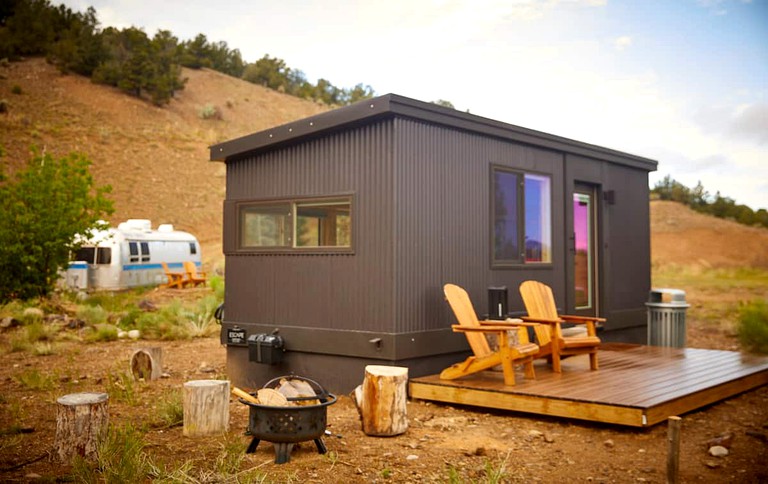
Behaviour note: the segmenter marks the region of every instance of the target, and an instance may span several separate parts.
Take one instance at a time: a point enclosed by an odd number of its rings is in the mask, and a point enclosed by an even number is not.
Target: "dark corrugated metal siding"
[[[466,288],[474,302],[476,311],[482,314],[487,310],[487,287],[491,285],[508,285],[510,302],[520,299],[516,296],[519,283],[528,278],[535,278],[553,283],[564,279],[563,231],[553,230],[554,262],[543,267],[523,267],[490,270],[490,171],[493,164],[526,171],[546,174],[552,177],[553,213],[553,227],[563,227],[562,203],[563,167],[562,154],[406,119],[397,119],[396,123],[395,154],[395,265],[395,332],[412,332],[446,328],[453,322],[453,316],[442,302],[442,284],[452,282]]]
[[[389,121],[333,134],[228,164],[227,169],[227,197],[228,201],[353,194],[353,255],[264,255],[227,253],[227,317],[229,321],[329,329],[391,332],[392,303],[393,173],[392,145],[393,123]],[[236,236],[231,226],[225,232],[225,247],[232,247],[232,238]]]

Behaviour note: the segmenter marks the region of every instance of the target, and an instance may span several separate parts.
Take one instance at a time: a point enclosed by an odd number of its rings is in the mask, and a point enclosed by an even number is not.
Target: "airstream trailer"
[[[196,266],[201,267],[201,252],[199,242],[192,234],[175,230],[171,224],[162,224],[153,230],[150,220],[140,219],[132,219],[121,223],[115,228],[93,232],[73,255],[63,281],[70,288],[82,290],[117,290],[140,286],[159,285],[167,281],[162,264],[164,261],[172,271],[183,271],[183,262],[192,261]]]

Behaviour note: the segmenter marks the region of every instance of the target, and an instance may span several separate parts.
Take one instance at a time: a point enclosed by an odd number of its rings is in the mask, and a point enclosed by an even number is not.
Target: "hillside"
[[[115,223],[131,218],[149,218],[154,224],[171,223],[178,228],[194,233],[201,240],[205,262],[210,265],[221,260],[222,201],[225,193],[224,165],[208,161],[208,145],[322,112],[327,107],[286,95],[210,70],[183,70],[187,85],[167,107],[159,108],[106,86],[92,84],[88,79],[75,75],[64,76],[42,59],[31,59],[0,68],[0,98],[9,101],[9,113],[0,116],[0,143],[6,150],[5,162],[11,171],[27,160],[30,145],[35,145],[59,156],[74,151],[86,153],[93,162],[92,172],[98,183],[112,185],[116,211],[109,222]],[[199,116],[200,109],[210,103],[222,112],[222,120],[204,120]],[[15,84],[22,88],[22,94],[12,94]]]
[[[718,268],[751,267],[768,268],[768,229],[741,225],[735,222],[699,213],[679,203],[667,201],[652,201],[651,206],[651,246],[652,262],[654,266],[670,264]]]
[[[9,113],[0,116],[0,142],[7,150],[6,163],[13,169],[28,159],[28,148],[34,144],[58,155],[81,150],[93,160],[93,172],[99,184],[112,184],[116,211],[110,221],[114,223],[130,218],[149,218],[154,224],[169,223],[195,234],[201,240],[206,265],[217,265],[221,260],[222,202],[225,190],[224,165],[208,161],[208,145],[322,112],[327,107],[258,86],[209,70],[183,70],[188,84],[167,107],[159,108],[78,76],[63,76],[43,59],[32,59],[0,68],[0,98],[9,101]],[[655,265],[673,264],[715,267],[757,266],[768,268],[768,230],[748,227],[694,212],[685,206],[671,202],[651,202],[652,259]],[[202,120],[199,114],[201,107],[211,104],[222,111],[222,120]],[[21,87],[22,95],[10,91],[15,84]]]

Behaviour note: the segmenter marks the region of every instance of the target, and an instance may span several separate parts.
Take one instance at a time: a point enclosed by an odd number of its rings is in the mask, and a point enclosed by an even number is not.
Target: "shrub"
[[[88,305],[79,307],[76,312],[77,318],[82,320],[89,325],[99,325],[107,322],[108,315],[106,310],[104,310],[100,305],[92,306]]]
[[[110,186],[96,187],[90,169],[91,162],[86,156],[75,153],[56,159],[50,154],[35,150],[26,167],[15,172],[12,177],[6,176],[0,164],[0,232],[0,302],[45,296],[52,292],[59,277],[59,270],[67,266],[71,249],[76,246],[75,241],[77,235],[104,226],[100,221],[113,212],[112,202],[105,197],[111,190]]]
[[[768,354],[768,303],[759,300],[746,303],[739,308],[739,317],[737,333],[741,344],[748,350],[757,353]]]
[[[219,108],[211,104],[207,104],[198,110],[198,114],[201,119],[208,120],[222,120],[222,114]]]
[[[183,424],[183,397],[181,392],[177,389],[165,395],[160,401],[158,406],[157,413],[159,420],[159,426],[172,427]]]
[[[13,87],[12,85],[11,92],[14,94],[18,95],[22,94],[22,88],[18,85],[14,85]]]

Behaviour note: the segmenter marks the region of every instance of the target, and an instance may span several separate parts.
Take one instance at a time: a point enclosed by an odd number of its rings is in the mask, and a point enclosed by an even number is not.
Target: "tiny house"
[[[94,232],[81,238],[79,249],[72,254],[70,263],[63,277],[63,282],[67,287],[80,290],[119,290],[134,287],[158,285],[167,282],[162,263],[166,263],[170,269],[182,270],[184,261],[194,262],[197,266],[201,266],[201,252],[199,243],[193,234],[175,230],[171,224],[161,224],[154,230],[149,219],[131,219],[121,223],[116,227]]]
[[[390,94],[212,146],[210,158],[226,164],[223,241],[227,274],[222,340],[227,346],[228,371],[236,385],[257,386],[273,376],[290,373],[305,374],[340,392],[360,384],[366,364],[389,364],[409,367],[411,377],[430,374],[458,361],[469,351],[465,338],[449,329],[455,320],[443,298],[442,285],[450,281],[467,289],[478,312],[506,316],[524,314],[517,286],[526,279],[537,279],[552,287],[562,312],[608,317],[601,336],[604,340],[641,341],[646,337],[646,297],[650,288],[649,172],[657,168],[653,160],[512,125]],[[267,334],[280,343],[282,357],[261,362],[249,344]]]

